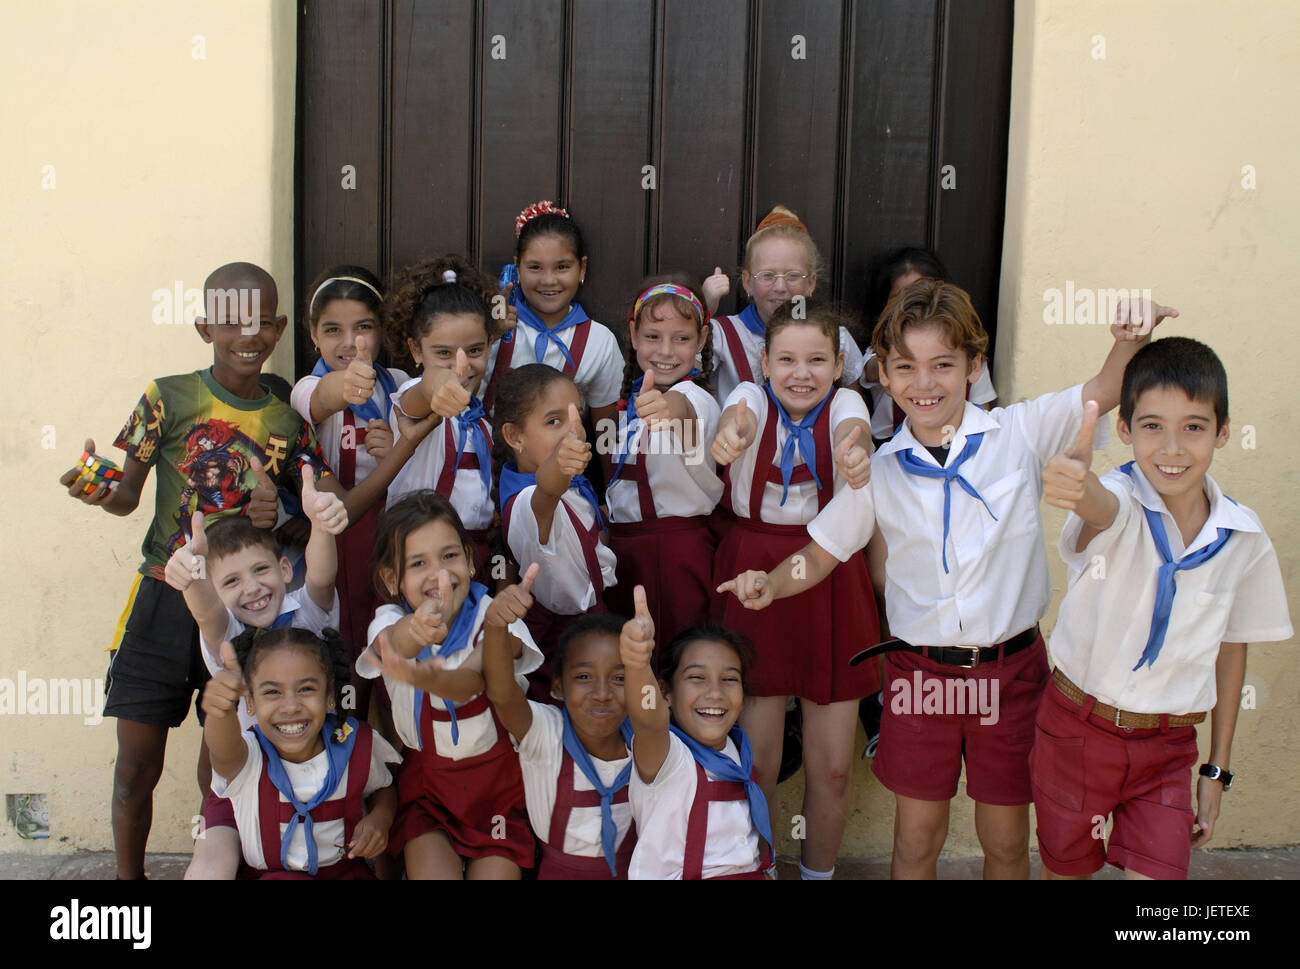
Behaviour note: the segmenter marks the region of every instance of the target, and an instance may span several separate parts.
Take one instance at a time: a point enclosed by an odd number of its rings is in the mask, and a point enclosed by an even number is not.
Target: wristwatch
[[[1201,765],[1199,772],[1200,776],[1220,781],[1223,785],[1225,791],[1229,789],[1234,778],[1233,773],[1215,765],[1209,763]]]

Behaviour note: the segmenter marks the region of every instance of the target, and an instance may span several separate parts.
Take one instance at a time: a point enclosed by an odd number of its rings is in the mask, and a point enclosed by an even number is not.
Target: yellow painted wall
[[[84,438],[93,437],[101,453],[122,459],[111,443],[151,378],[211,365],[212,353],[190,326],[153,323],[155,289],[201,288],[207,272],[228,261],[250,260],[268,268],[281,285],[282,308],[291,296],[295,39],[294,3],[288,1],[52,0],[10,6],[0,38],[0,128],[6,132],[1,160],[0,287],[11,399],[0,436],[0,536],[8,573],[0,588],[0,677],[100,678],[106,669],[108,640],[140,558],[139,547],[153,508],[152,478],[140,508],[125,520],[73,502],[55,481],[80,455]],[[0,791],[48,793],[53,837],[47,842],[23,842],[9,825],[0,825],[0,851],[112,847],[108,812],[115,744],[113,719],[91,727],[79,716],[0,716]],[[200,733],[193,719],[171,736],[166,771],[158,790],[151,850],[190,850],[190,819],[199,803],[194,773]],[[292,378],[292,352],[287,340],[277,352],[273,369]]]
[[[149,378],[210,363],[210,353],[189,327],[154,325],[152,293],[175,283],[198,288],[211,267],[244,258],[269,267],[287,298],[292,259],[294,11],[292,3],[140,0],[128,6],[53,0],[14,10],[1,40],[3,130],[13,133],[0,157],[5,229],[0,246],[0,293],[11,313],[5,331],[13,357],[8,385],[18,391],[0,436],[6,458],[0,466],[0,526],[11,574],[0,590],[6,625],[0,645],[0,676],[102,677],[108,636],[134,570],[152,499],[126,520],[73,504],[54,484],[91,434],[104,453]],[[1300,123],[1288,107],[1298,77],[1293,37],[1300,35],[1300,9],[1286,2],[1020,2],[1016,9],[1008,191],[996,384],[1007,401],[1085,380],[1104,356],[1110,340],[1103,326],[1053,327],[1042,323],[1043,291],[1055,287],[1147,287],[1183,312],[1169,330],[1209,341],[1223,357],[1231,379],[1234,424],[1254,426],[1258,448],[1245,451],[1237,434],[1213,468],[1224,488],[1260,513],[1289,577],[1296,569],[1298,464],[1284,436],[1300,351],[1286,330],[1296,284]],[[80,718],[14,716],[0,722],[0,788],[49,793],[54,841],[30,844],[0,825],[0,851],[111,847],[107,810],[115,745],[110,721],[87,727]],[[1216,845],[1286,845],[1300,840],[1297,680],[1282,677],[1294,643],[1252,649],[1247,682],[1257,689],[1257,709],[1242,711],[1232,765],[1242,779],[1226,800]],[[193,720],[173,734],[150,848],[188,851],[198,732]],[[844,857],[889,853],[892,801],[859,761]],[[797,850],[789,835],[802,791],[798,777],[783,788],[774,821],[783,854]],[[969,800],[954,801],[949,851],[976,852]],[[1064,577],[1054,550],[1062,515],[1044,512],[1058,601]],[[1097,458],[1098,470],[1127,459],[1118,444]],[[1243,165],[1254,165],[1257,188],[1242,188]],[[55,189],[42,189],[44,165],[55,165]],[[287,343],[273,368],[291,377]],[[204,37],[206,59],[193,58],[196,34]],[[42,448],[51,427],[56,447]]]

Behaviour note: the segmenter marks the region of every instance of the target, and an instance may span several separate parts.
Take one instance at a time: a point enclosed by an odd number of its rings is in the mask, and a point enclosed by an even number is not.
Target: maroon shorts
[[[1083,706],[1074,703],[1054,687],[1048,688],[1037,717],[1036,737],[1030,761],[1040,853],[1045,867],[1060,875],[1085,875],[1098,871],[1105,862],[1157,879],[1186,879],[1190,855],[1190,840],[1193,821],[1191,769],[1198,759],[1197,735],[1193,726],[1174,727],[1167,730],[1120,728],[1090,712],[1095,698],[1088,698]],[[1113,815],[1113,826],[1108,847],[1104,842],[1106,816]]]
[[[977,802],[1005,806],[1027,804],[1032,800],[1028,760],[1034,737],[1035,717],[1049,674],[1044,643],[1040,635],[1032,646],[1000,661],[984,663],[968,670],[942,664],[915,653],[898,652],[885,655],[885,681],[879,745],[871,768],[883,785],[897,795],[931,801],[947,801],[956,795],[964,758],[969,796]]]
[[[204,830],[217,827],[223,827],[237,828],[232,804],[229,799],[217,796],[214,792],[209,791],[203,805],[202,816]]]

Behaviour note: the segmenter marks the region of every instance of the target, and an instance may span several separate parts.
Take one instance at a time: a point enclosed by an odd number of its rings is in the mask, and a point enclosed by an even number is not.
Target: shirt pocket
[[[1027,469],[1019,468],[993,482],[980,491],[989,511],[979,508],[984,515],[984,531],[986,545],[1003,538],[1029,534],[1036,535],[1039,530],[1039,495]]]
[[[1174,610],[1178,614],[1178,626],[1187,632],[1178,636],[1179,662],[1202,669],[1214,667],[1231,608],[1231,595],[1217,592],[1185,590],[1175,592]],[[1165,646],[1169,646],[1171,637],[1167,634]]]

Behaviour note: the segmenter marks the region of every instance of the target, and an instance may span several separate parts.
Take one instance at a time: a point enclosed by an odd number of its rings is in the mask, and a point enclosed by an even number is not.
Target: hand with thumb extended
[[[351,405],[361,405],[370,399],[374,392],[376,373],[367,349],[359,344],[356,349],[356,354],[344,372],[344,384],[343,393],[345,401]]]
[[[620,654],[625,666],[629,669],[649,669],[654,649],[654,623],[649,611],[644,587],[638,584],[634,589],[634,616],[624,624],[620,637]]]
[[[426,374],[425,381],[431,386],[430,405],[432,411],[445,419],[451,419],[463,412],[470,404],[471,393],[462,385],[462,378],[459,365],[463,351],[458,350],[457,365],[455,370],[439,366],[431,368]],[[469,374],[467,357],[465,363],[465,374]]]
[[[668,400],[665,394],[656,387],[654,370],[647,366],[643,376],[640,392],[636,399],[637,416],[653,430],[659,429],[660,422],[668,418],[669,414]]]
[[[241,668],[234,649],[229,640],[221,643],[220,654],[223,668],[215,673],[205,686],[202,702],[202,707],[208,717],[222,718],[235,714],[240,698],[248,695]]]
[[[179,545],[168,559],[164,571],[164,578],[168,585],[177,590],[184,592],[194,581],[206,578],[206,565],[207,543],[204,528],[204,514],[197,511],[191,515],[191,533],[188,539]]]
[[[714,316],[722,298],[730,292],[730,279],[723,271],[721,267],[716,266],[713,274],[704,280],[701,291],[705,298],[705,306],[710,317]]]
[[[463,348],[458,348],[457,351],[455,365],[455,372],[458,379],[463,382],[469,378],[470,374],[470,370],[468,356]]]
[[[303,511],[312,523],[313,527],[320,527],[331,535],[341,534],[348,526],[348,517],[345,505],[337,495],[331,492],[322,492],[317,489],[314,469],[307,465],[303,465],[301,473],[302,477],[301,502]]]
[[[591,445],[585,441],[581,419],[576,405],[570,403],[568,413],[569,419],[568,428],[556,447],[554,458],[558,468],[564,476],[571,479],[575,476],[582,474],[591,459]]]
[[[1075,510],[1085,494],[1093,454],[1092,441],[1099,418],[1099,405],[1091,400],[1085,403],[1083,420],[1079,432],[1067,447],[1048,461],[1041,475],[1044,488],[1044,497],[1050,505],[1068,510]]]
[[[276,485],[266,473],[261,460],[255,455],[250,458],[249,466],[254,478],[255,484],[249,496],[249,501],[245,508],[245,514],[257,528],[274,529],[278,516]]]
[[[500,627],[507,627],[515,621],[525,619],[534,602],[531,592],[532,586],[540,570],[540,563],[534,562],[529,565],[518,584],[509,586],[497,593],[486,611],[484,619],[485,624]]]
[[[871,468],[869,450],[857,443],[862,435],[861,426],[855,424],[843,442],[835,449],[834,458],[836,467],[840,475],[851,488],[857,489],[866,485],[870,479]]]
[[[748,410],[747,398],[742,396],[738,401],[731,416],[724,415],[713,443],[711,453],[716,463],[720,466],[727,465],[738,459],[752,443],[756,432],[757,423]]]

